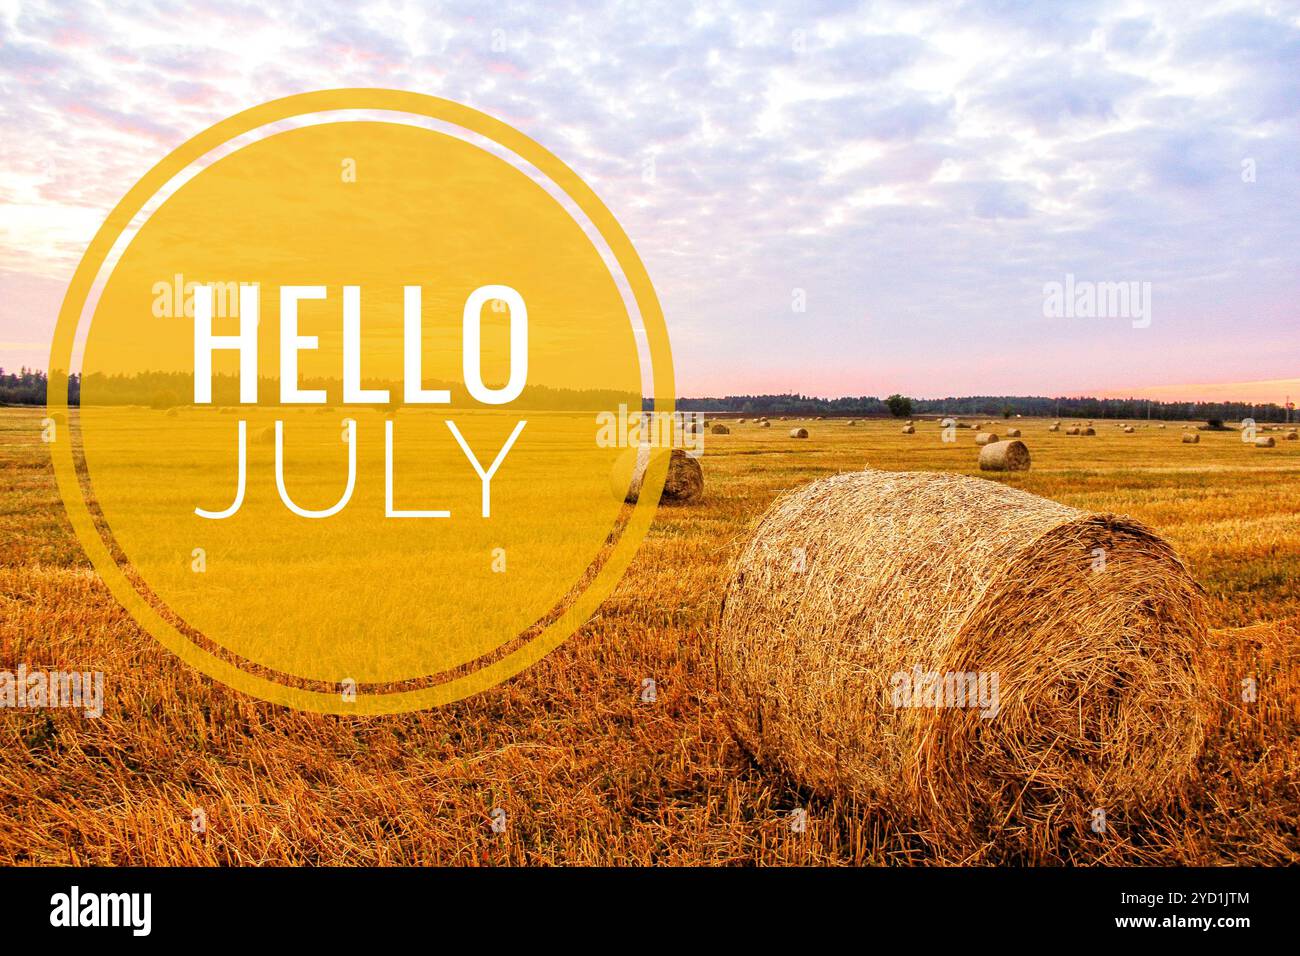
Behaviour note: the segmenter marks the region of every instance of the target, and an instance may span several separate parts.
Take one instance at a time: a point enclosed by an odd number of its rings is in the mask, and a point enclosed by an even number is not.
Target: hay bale
[[[730,428],[720,423],[714,423],[710,429],[711,434],[720,435],[730,434]]]
[[[770,428],[770,422],[766,420],[762,420],[764,421],[759,422],[759,427],[766,428]]]
[[[1163,423],[1162,423],[1155,426],[1159,429],[1166,429],[1167,425]]]
[[[1300,439],[1300,434],[1295,430],[1291,430],[1284,435],[1284,440],[1293,441]]]
[[[1068,428],[1067,427],[1066,434],[1069,435],[1077,436],[1081,434],[1081,426],[1075,425]]]
[[[1267,436],[1265,437],[1257,437],[1252,444],[1256,447],[1269,448],[1275,447],[1275,439],[1271,436]]]
[[[1127,434],[1134,434],[1136,430],[1133,426],[1125,426],[1122,431]]]
[[[975,444],[980,446],[991,444],[1000,440],[996,433],[986,432],[979,432],[975,437]]]
[[[746,423],[746,419],[744,418],[738,418],[737,420],[737,424],[742,424]]]
[[[987,444],[981,448],[979,456],[979,468],[985,471],[1024,471],[1030,469],[1030,456],[1026,445],[1022,441],[999,441]]]
[[[1021,430],[1018,428],[1011,428],[1007,430],[1007,438],[1021,438]]]
[[[915,434],[915,426],[909,424],[902,427],[901,432],[903,434]]]
[[[799,439],[805,439],[809,437],[808,429],[801,427],[790,430],[789,436],[790,438]]]
[[[179,410],[175,407],[169,407],[164,413],[165,417],[174,418],[179,416]]]
[[[1184,432],[1181,439],[1182,443],[1193,443],[1191,444],[1199,443],[1200,439],[1199,433],[1195,432]]]
[[[1079,432],[1080,435],[1087,436],[1095,436],[1096,432],[1094,428],[1089,426],[1084,426]]]
[[[864,471],[819,480],[779,499],[764,516],[732,568],[716,642],[719,694],[737,738],[759,764],[780,771],[811,792],[919,817],[930,840],[968,843],[991,831],[1006,839],[1023,823],[1049,835],[1098,806],[1149,809],[1180,792],[1203,747],[1210,700],[1204,669],[1206,622],[1203,594],[1170,546],[1151,530],[1125,517],[1086,513],[995,482],[955,475]],[[935,701],[897,696],[904,681],[932,673],[998,674],[997,714],[989,720],[974,706],[933,706]],[[1095,548],[1105,549],[1106,571],[1091,569]],[[788,559],[797,547],[805,560]]]
[[[274,445],[276,438],[276,431],[274,425],[268,425],[259,430],[257,438],[260,444]]]
[[[666,502],[688,502],[701,497],[703,489],[703,473],[698,460],[687,455],[683,449],[663,449],[642,445],[625,451],[617,460],[611,473],[611,488],[616,498],[620,497],[629,504],[637,502],[648,468],[652,462],[658,466],[668,456],[667,472],[660,501]]]
[[[1059,432],[1060,428],[1059,424],[1052,424],[1048,429],[1049,432]]]
[[[857,424],[856,420],[849,420],[847,423],[848,426],[856,426]]]

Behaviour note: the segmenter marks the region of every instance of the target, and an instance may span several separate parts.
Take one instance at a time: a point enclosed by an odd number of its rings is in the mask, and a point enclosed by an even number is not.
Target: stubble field
[[[1104,834],[1091,833],[1086,820],[1063,821],[1053,833],[1006,832],[984,846],[953,852],[890,807],[864,807],[816,798],[753,765],[734,741],[715,693],[713,635],[729,561],[753,522],[779,494],[816,478],[865,467],[979,474],[973,430],[961,429],[949,444],[935,422],[918,420],[916,434],[903,435],[898,421],[776,421],[766,430],[747,422],[705,439],[705,495],[699,503],[663,507],[623,582],[593,619],[539,665],[502,686],[441,710],[399,717],[349,718],[300,714],[253,700],[195,673],[135,626],[98,580],[63,515],[38,410],[0,409],[0,668],[103,670],[106,712],[97,720],[67,710],[0,710],[0,862],[11,864],[728,864],[1102,863],[1211,864],[1300,862],[1300,547],[1300,443],[1281,440],[1271,449],[1245,446],[1236,432],[1203,433],[1199,444],[1181,444],[1182,426],[1136,423],[1133,435],[1100,420],[1095,438],[1050,433],[1045,420],[1017,420],[1034,460],[1030,472],[986,476],[1075,507],[1130,515],[1158,530],[1177,549],[1208,595],[1216,646],[1217,718],[1194,784],[1178,807],[1112,819]],[[1237,688],[1246,676],[1258,680],[1259,699],[1246,703]],[[808,811],[804,833],[789,826],[795,808]],[[640,700],[644,679],[655,681],[657,700]],[[795,423],[809,428],[806,441],[787,437]],[[494,832],[492,810],[504,810],[504,832]],[[191,825],[201,808],[206,831]]]

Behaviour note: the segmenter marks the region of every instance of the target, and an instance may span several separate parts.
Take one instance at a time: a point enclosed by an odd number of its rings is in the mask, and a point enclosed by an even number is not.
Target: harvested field
[[[0,711],[1,857],[8,863],[728,864],[1129,863],[1184,865],[1300,862],[1300,637],[1294,624],[1263,624],[1300,616],[1300,500],[1300,441],[1255,454],[1234,431],[1202,433],[1192,446],[1152,427],[1131,436],[1109,427],[1087,444],[1047,430],[1050,419],[1025,419],[1034,459],[1031,471],[986,474],[988,479],[1084,511],[1128,515],[1169,542],[1203,590],[1209,632],[1205,677],[1214,699],[1202,754],[1174,805],[1115,810],[1102,837],[1077,820],[1009,827],[974,850],[940,841],[923,818],[840,794],[819,795],[756,762],[735,740],[717,685],[717,626],[730,566],[754,523],[780,495],[814,480],[864,468],[980,475],[972,432],[945,443],[937,426],[902,436],[898,420],[860,420],[854,429],[828,422],[811,441],[790,441],[783,429],[738,429],[717,444],[705,437],[704,497],[662,510],[617,591],[575,636],[517,679],[437,712],[369,719],[305,715],[247,698],[194,672],[138,629],[93,573],[62,513],[36,410],[2,410],[0,414],[0,595],[0,640],[5,664],[103,670],[106,684],[106,715],[95,721],[67,711]],[[493,835],[489,813],[496,806],[509,814],[509,832]],[[807,832],[792,833],[788,814],[807,809]],[[207,835],[190,830],[195,806],[207,812]],[[654,704],[640,700],[646,678],[658,687]],[[1253,703],[1241,697],[1248,678],[1258,687]]]

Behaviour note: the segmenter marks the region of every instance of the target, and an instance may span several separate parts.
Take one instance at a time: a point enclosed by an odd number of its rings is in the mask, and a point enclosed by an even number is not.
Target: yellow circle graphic
[[[268,701],[319,712],[378,714],[426,708],[476,693],[517,673],[569,637],[613,589],[648,528],[666,469],[656,458],[635,507],[610,490],[629,434],[620,425],[651,393],[658,413],[672,413],[672,361],[661,311],[649,278],[625,233],[591,190],[557,158],[517,131],[468,107],[424,95],[388,90],[338,90],[291,96],[230,117],[180,147],[146,175],[110,214],[77,269],[61,310],[51,357],[50,406],[61,408],[81,328],[80,465],[67,438],[52,447],[60,491],[78,536],[105,582],[140,624],[183,659],[218,680]],[[644,329],[652,380],[644,382],[634,317]]]

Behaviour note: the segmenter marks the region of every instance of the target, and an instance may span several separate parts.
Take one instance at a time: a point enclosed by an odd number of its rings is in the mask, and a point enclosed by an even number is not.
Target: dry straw
[[[1000,439],[995,433],[985,432],[980,432],[975,437],[975,441],[976,445],[988,445],[996,442]]]
[[[866,471],[819,480],[776,501],[736,560],[725,596],[716,656],[720,697],[736,736],[758,763],[781,771],[810,791],[920,818],[925,839],[969,841],[1026,825],[1086,827],[1092,807],[1150,809],[1181,790],[1204,744],[1208,697],[1202,666],[1206,636],[1203,594],[1166,541],[1129,518],[1082,512],[998,483],[956,475]],[[924,673],[998,674],[997,715],[986,718],[974,707],[899,706],[893,694],[901,674]]]
[[[981,448],[979,456],[979,466],[982,471],[1024,471],[1030,469],[1030,456],[1027,447],[1022,441],[999,441],[988,444]]]
[[[805,439],[809,437],[808,429],[802,427],[798,427],[790,430],[789,437],[797,439]]]
[[[652,459],[658,464],[669,450],[642,445],[626,451],[616,460],[611,476],[611,487],[616,497],[622,496],[626,502],[635,503],[638,499],[645,476]],[[699,498],[703,490],[703,474],[699,462],[681,449],[671,449],[661,500],[671,502],[686,502]]]

